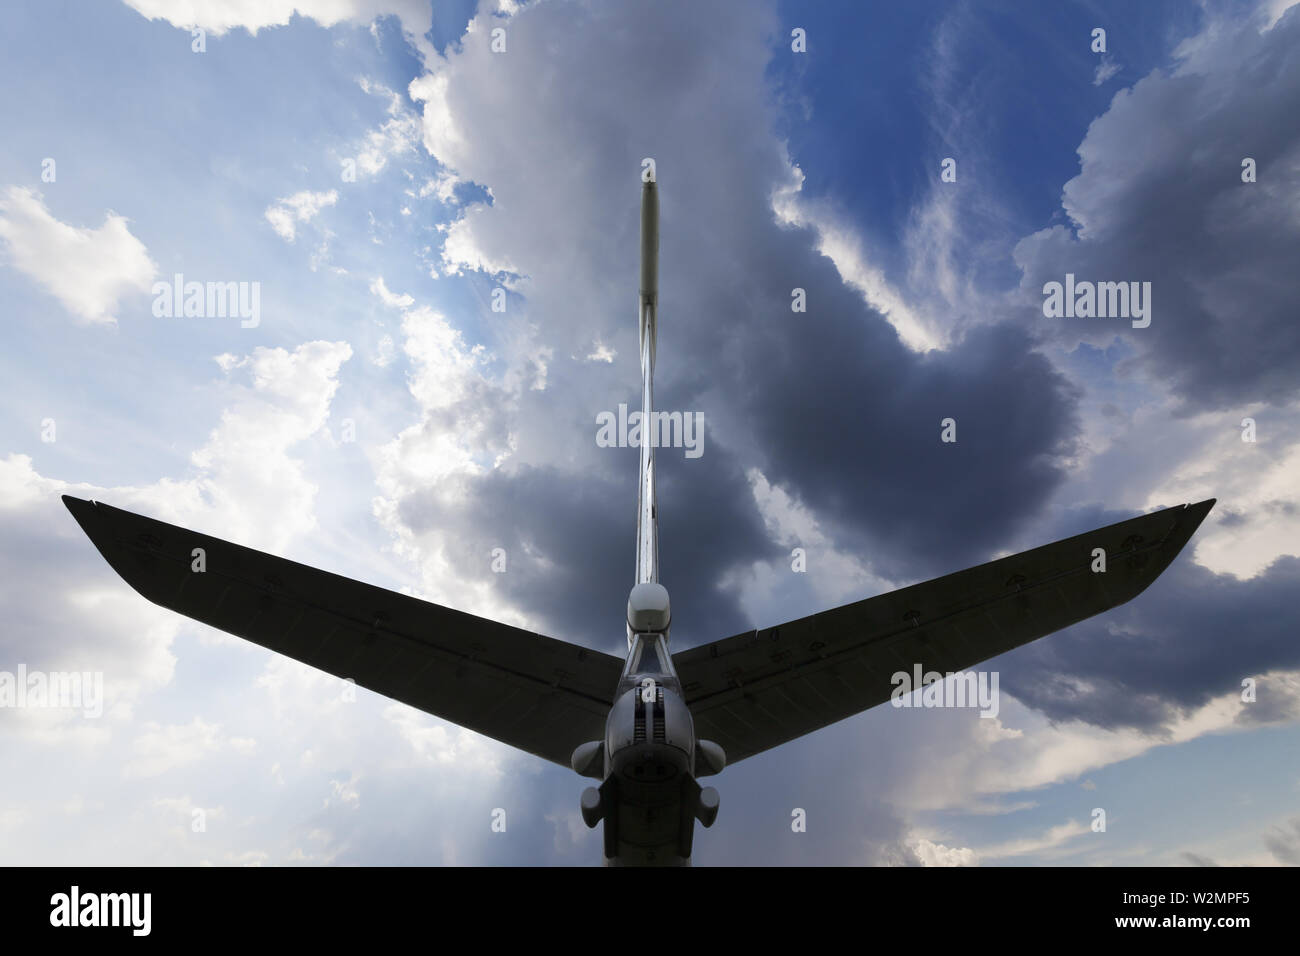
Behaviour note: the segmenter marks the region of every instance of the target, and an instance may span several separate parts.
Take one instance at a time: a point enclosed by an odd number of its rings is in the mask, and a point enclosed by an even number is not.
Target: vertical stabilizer
[[[640,360],[642,375],[642,404],[636,584],[659,582],[654,453],[656,432],[653,414],[653,376],[655,360],[657,319],[658,223],[659,216],[657,184],[652,180],[643,183],[641,213],[641,255],[639,297]]]

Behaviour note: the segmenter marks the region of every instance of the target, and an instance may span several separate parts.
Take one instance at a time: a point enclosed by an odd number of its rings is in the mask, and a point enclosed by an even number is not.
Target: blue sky
[[[1217,496],[1217,507],[1167,575],[1131,605],[1000,658],[1001,714],[880,708],[729,768],[717,781],[723,813],[695,842],[698,864],[1292,864],[1300,862],[1300,658],[1293,597],[1300,572],[1300,342],[1294,330],[1300,226],[1300,15],[1288,2],[722,4],[362,1],[127,3],[27,3],[10,10],[0,58],[0,294],[6,304],[0,454],[1,668],[103,671],[105,715],[0,708],[9,772],[0,788],[0,858],[9,863],[591,863],[600,841],[580,823],[574,774],[364,691],[350,703],[335,679],[147,605],[106,567],[58,502],[63,492],[95,498],[394,589],[618,654],[633,554],[636,454],[595,445],[595,415],[638,398],[634,303],[640,159],[656,157],[663,207],[658,395],[664,407],[702,411],[708,424],[703,457],[661,456],[661,554],[679,649],[828,608],[1162,506]],[[1153,321],[1044,318],[1041,287],[1065,276],[1153,283]],[[259,284],[259,318],[154,316],[152,286],[180,272],[189,280]],[[958,444],[937,443],[939,418],[958,417]],[[807,290],[809,313],[790,313],[791,288]],[[507,574],[490,572],[492,547],[511,555]],[[808,573],[790,571],[791,548],[809,552]],[[1242,679],[1258,680],[1259,701],[1240,702]],[[808,832],[789,829],[793,807],[808,810]],[[493,808],[507,808],[507,832],[489,829]],[[1240,181],[1245,156],[1257,160],[1257,182]],[[1093,28],[1107,30],[1106,54],[1091,51]],[[791,51],[792,29],[807,31],[807,53]]]

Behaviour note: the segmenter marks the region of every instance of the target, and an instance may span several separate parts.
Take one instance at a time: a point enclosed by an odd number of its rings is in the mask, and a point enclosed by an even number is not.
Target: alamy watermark
[[[891,693],[891,705],[896,708],[980,708],[982,718],[995,718],[999,711],[999,672],[969,671],[949,672],[945,674],[933,671],[923,672],[922,664],[916,663],[911,673],[904,671],[895,672],[890,679],[895,688]],[[913,699],[913,691],[921,692]]]
[[[56,893],[51,898],[50,925],[56,927],[122,927],[131,929],[133,936],[148,936],[151,931],[151,909],[152,897],[150,892],[110,893],[82,892],[79,886],[73,884],[68,893]]]
[[[28,671],[26,664],[19,664],[16,672],[0,671],[0,708],[54,708],[81,709],[86,718],[99,718],[103,712],[103,672],[56,672]]]
[[[256,328],[260,323],[260,281],[230,281],[186,282],[182,273],[176,273],[171,281],[161,280],[154,283],[151,290],[153,296],[152,315],[161,318],[216,318],[239,317],[241,328]]]
[[[1131,319],[1132,328],[1147,328],[1151,321],[1151,282],[1095,282],[1084,280],[1076,283],[1074,273],[1066,273],[1065,282],[1049,281],[1043,285],[1044,302],[1042,308],[1044,316],[1050,318],[1122,318]]]
[[[685,458],[698,458],[703,454],[704,413],[652,411],[650,425],[644,431],[648,433],[651,447],[666,447],[685,448]],[[643,411],[637,410],[629,413],[627,404],[621,402],[616,413],[602,410],[596,417],[597,430],[596,440],[598,447],[640,447],[643,430]]]

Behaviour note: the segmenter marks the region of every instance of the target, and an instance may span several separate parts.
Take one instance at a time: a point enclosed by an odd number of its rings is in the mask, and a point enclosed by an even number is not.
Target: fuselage
[[[668,647],[671,617],[668,593],[659,582],[656,491],[652,418],[657,321],[658,191],[652,174],[643,181],[641,219],[641,261],[638,306],[639,351],[642,376],[642,416],[635,580],[628,602],[627,627],[628,655],[607,720],[603,741],[587,743],[575,750],[571,764],[577,772],[602,780],[601,788],[588,788],[582,799],[583,819],[592,827],[604,821],[604,857],[609,865],[664,865],[689,864],[695,820],[711,825],[717,810],[717,791],[697,785],[696,776],[720,770],[725,759],[719,746],[696,740],[692,716],[684,698]]]
[[[682,695],[663,634],[634,635],[627,664],[605,727],[605,777],[611,782],[612,814],[605,824],[615,832],[607,840],[607,862],[624,864],[668,864],[689,862],[695,815],[694,763],[695,743],[693,721]]]

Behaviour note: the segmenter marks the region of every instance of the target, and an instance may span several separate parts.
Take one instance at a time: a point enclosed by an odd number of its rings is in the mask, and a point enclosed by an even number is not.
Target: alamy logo
[[[1147,328],[1151,321],[1151,281],[1107,282],[1075,281],[1074,273],[1066,273],[1065,283],[1050,281],[1043,285],[1044,302],[1042,307],[1044,316],[1050,318],[1131,318],[1132,328]]]
[[[160,318],[215,318],[240,317],[242,328],[256,328],[260,323],[260,281],[201,282],[195,281],[186,282],[182,274],[177,273],[171,281],[154,282],[151,291],[153,295],[152,314]]]
[[[644,431],[648,432],[651,447],[674,447],[685,448],[685,458],[699,458],[703,452],[704,417],[702,412],[691,413],[652,411],[650,425]],[[618,406],[618,413],[603,411],[596,416],[597,431],[596,442],[599,447],[640,447],[643,430],[643,413],[639,410],[628,413],[628,406],[623,403]]]
[[[895,672],[890,679],[895,688],[891,694],[891,705],[896,708],[981,708],[981,718],[995,718],[999,711],[999,672],[968,671],[941,673],[932,671],[923,673],[922,665],[917,663],[910,674],[904,671]],[[920,691],[914,702],[912,695],[914,691]]]
[[[70,893],[55,893],[51,898],[50,925],[57,927],[131,927],[134,936],[149,936],[151,929],[151,893],[81,893],[78,886],[72,885]]]
[[[28,671],[25,664],[19,664],[16,673],[0,670],[0,708],[60,708],[81,709],[86,718],[99,718],[103,711],[103,672],[56,672]]]

